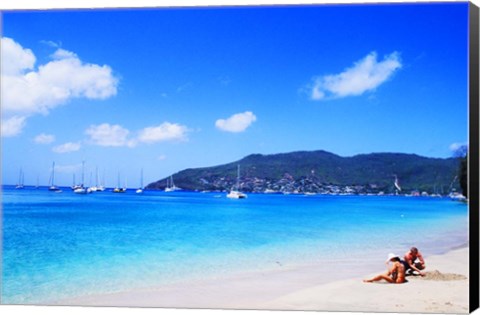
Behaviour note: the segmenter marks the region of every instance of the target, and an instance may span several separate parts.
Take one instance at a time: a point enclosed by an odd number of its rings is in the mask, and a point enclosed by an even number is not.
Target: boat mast
[[[239,191],[240,185],[240,165],[238,165],[237,168],[237,191]]]
[[[55,162],[53,162],[52,167],[52,186],[54,186],[54,174]]]
[[[19,178],[17,184],[17,186],[22,186],[23,182],[22,184],[22,179],[23,171],[21,167],[19,173]]]
[[[98,187],[98,165],[96,168],[96,176],[95,183],[95,187]]]
[[[84,171],[85,161],[82,161],[82,177],[81,186],[84,187]]]

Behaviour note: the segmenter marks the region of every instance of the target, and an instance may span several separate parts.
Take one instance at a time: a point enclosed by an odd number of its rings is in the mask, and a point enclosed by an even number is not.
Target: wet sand
[[[336,272],[334,264],[324,264],[317,266],[307,266],[262,272],[247,273],[230,277],[191,282],[186,282],[139,290],[110,294],[86,296],[52,303],[64,305],[162,307],[171,308],[200,308],[296,310],[371,312],[456,313],[468,313],[468,248],[454,249],[446,254],[426,257],[427,268],[425,277],[415,276],[407,276],[408,283],[397,285],[384,282],[372,283],[364,283],[362,280],[385,270],[360,276],[355,275],[355,266],[351,266],[352,274],[346,274],[344,279],[332,281]],[[362,268],[372,268],[365,264]]]

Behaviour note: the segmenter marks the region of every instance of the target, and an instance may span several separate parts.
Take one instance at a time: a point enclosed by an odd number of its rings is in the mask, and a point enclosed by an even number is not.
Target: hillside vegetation
[[[187,190],[214,191],[230,190],[236,183],[238,164],[241,168],[240,181],[240,188],[247,192],[263,192],[267,190],[277,192],[311,192],[322,193],[335,192],[374,193],[382,191],[386,193],[394,192],[394,181],[396,176],[403,192],[410,192],[416,190],[424,192],[446,194],[453,188],[458,189],[458,182],[455,178],[458,172],[459,162],[454,158],[428,158],[412,154],[390,153],[377,153],[357,155],[352,157],[342,157],[325,151],[295,152],[269,155],[253,154],[237,161],[222,165],[202,168],[188,169],[173,174],[175,185]],[[166,178],[148,185],[146,189],[164,189],[167,183]]]

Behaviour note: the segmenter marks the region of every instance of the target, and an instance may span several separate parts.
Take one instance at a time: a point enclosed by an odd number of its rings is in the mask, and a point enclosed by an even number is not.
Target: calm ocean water
[[[358,259],[382,261],[388,252],[404,253],[412,244],[418,246],[425,255],[445,252],[468,241],[468,206],[442,198],[414,198],[387,196],[332,196],[272,195],[250,194],[246,200],[231,200],[218,193],[173,192],[147,192],[139,196],[132,191],[123,194],[105,192],[86,195],[77,195],[67,189],[60,193],[32,189],[16,190],[11,187],[4,187],[2,192],[3,224],[3,245],[2,304],[28,304],[43,303],[85,295],[122,291],[208,277],[219,277],[241,271],[268,270],[278,268],[280,261],[283,266],[292,266],[328,260],[342,262]]]

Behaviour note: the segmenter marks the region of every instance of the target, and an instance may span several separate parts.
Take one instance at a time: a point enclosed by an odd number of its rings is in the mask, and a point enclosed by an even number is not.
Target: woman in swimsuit
[[[405,267],[402,263],[399,257],[393,254],[389,254],[387,262],[393,262],[392,266],[388,269],[386,273],[380,274],[370,279],[362,280],[365,282],[373,282],[382,280],[382,279],[390,283],[394,283],[399,284],[405,282]]]

